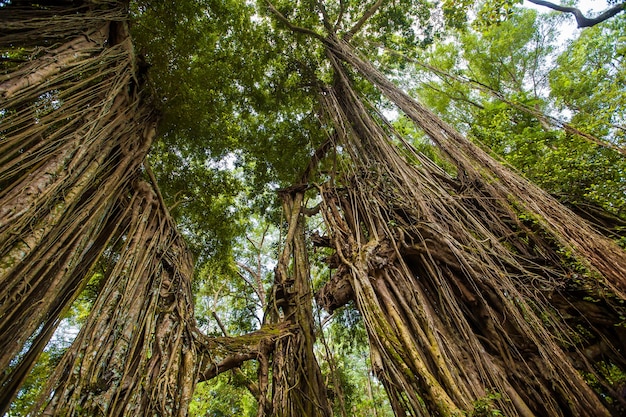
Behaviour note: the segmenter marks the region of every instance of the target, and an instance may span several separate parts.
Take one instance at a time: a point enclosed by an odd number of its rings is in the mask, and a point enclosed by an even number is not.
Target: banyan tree
[[[79,333],[54,369],[31,412],[35,415],[186,415],[196,384],[250,361],[257,362],[257,379],[247,383],[258,403],[258,416],[332,416],[333,412],[315,350],[314,304],[331,313],[352,301],[361,316],[368,336],[372,370],[385,388],[396,416],[462,416],[497,411],[506,416],[618,416],[626,412],[626,397],[602,369],[608,365],[625,373],[626,257],[622,249],[593,226],[448,125],[387,78],[352,44],[357,34],[391,2],[375,1],[371,6],[310,2],[320,20],[315,27],[302,27],[269,1],[262,8],[278,29],[300,42],[317,45],[324,52],[320,63],[328,77],[310,76],[320,131],[326,134],[325,142],[312,155],[294,184],[278,190],[286,226],[260,330],[241,336],[209,337],[200,330],[194,317],[192,295],[193,257],[164,201],[156,179],[145,159],[158,133],[158,116],[147,81],[150,68],[135,51],[129,29],[129,5],[122,0],[47,2],[10,1],[0,4],[0,297],[0,412],[3,416],[68,309],[100,267],[103,271],[96,299]],[[425,135],[437,153],[437,162],[417,150],[372,102],[372,93],[383,98]],[[314,247],[326,247],[332,275],[319,291],[312,293],[309,254]],[[324,221],[313,233],[307,220],[316,214]],[[319,205],[308,208],[306,195],[314,195]],[[487,400],[488,410],[477,408]]]

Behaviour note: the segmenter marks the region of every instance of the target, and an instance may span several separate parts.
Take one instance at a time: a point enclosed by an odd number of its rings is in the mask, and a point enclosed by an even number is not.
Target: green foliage
[[[346,306],[336,311],[329,326],[325,330],[325,339],[330,349],[333,353],[333,367],[331,368],[327,357],[321,364],[327,383],[328,390],[334,393],[330,396],[334,406],[335,415],[340,416],[342,403],[348,416],[363,417],[392,417],[393,413],[382,385],[372,374],[367,336],[360,314],[351,302]],[[341,402],[336,396],[343,395]]]
[[[356,417],[392,417],[393,413],[382,384],[371,374],[369,358],[366,350],[359,352],[354,352],[350,354],[345,353],[337,357],[337,363],[335,369],[336,376],[334,380],[327,375],[327,389],[332,392],[331,398],[335,415],[340,417],[342,402],[348,415]],[[322,369],[325,373],[330,371],[326,369],[326,363],[322,362]],[[341,403],[337,396],[340,392],[343,396]],[[339,392],[334,384],[340,384]]]
[[[467,11],[474,5],[474,1],[464,0],[444,0],[442,6],[443,14],[448,27],[461,30],[465,28],[468,20]]]
[[[26,416],[31,408],[35,403],[48,378],[66,350],[62,348],[52,346],[43,351],[38,360],[26,379],[25,383],[21,387],[16,398],[11,404],[9,410],[9,416]]]
[[[209,381],[198,384],[195,390],[189,410],[189,417],[233,417],[231,416],[251,417],[256,416],[257,404],[256,400],[244,386],[229,372],[221,375]]]
[[[619,146],[626,146],[626,87],[626,15],[620,15],[602,25],[589,28],[583,31],[578,39],[572,42],[564,53],[559,56],[556,67],[550,74],[551,93],[560,109],[573,113],[572,123],[585,131],[609,141]]]
[[[437,81],[428,71],[420,72],[421,84],[418,92],[422,99],[449,121],[502,157],[535,183],[567,202],[596,205],[622,217],[626,212],[626,160],[615,151],[601,147],[583,138],[546,125],[546,121],[536,114],[555,112],[558,118],[571,113],[571,124],[604,140],[622,145],[626,101],[623,79],[625,73],[622,53],[624,34],[623,17],[616,18],[601,27],[588,28],[557,60],[558,65],[552,69],[551,64],[555,58],[557,36],[554,17],[539,16],[532,10],[519,10],[500,25],[490,27],[479,33],[469,31],[459,35],[459,43],[452,42],[436,46],[427,57],[427,63],[447,73],[472,80],[474,87],[461,79],[442,76]]]
[[[610,404],[615,404],[616,402],[615,394],[623,393],[626,388],[626,374],[617,366],[609,361],[599,361],[595,366],[597,374],[586,372],[582,374],[587,383]],[[609,385],[606,386],[600,382],[599,377]]]
[[[251,2],[190,0],[173,5],[150,1],[134,2],[133,35],[139,52],[144,55],[152,88],[162,115],[159,138],[149,157],[166,202],[202,263],[211,257],[228,262],[232,248],[231,242],[245,231],[243,222],[251,206],[264,211],[275,204],[273,187],[292,183],[299,175],[310,152],[321,143],[323,136],[316,137],[317,122],[311,90],[314,86],[316,58],[322,53],[318,44],[308,48],[272,28],[274,21],[263,17]]]
[[[363,324],[361,315],[352,302],[346,306],[336,311],[333,316],[333,320],[329,331],[335,347],[341,352],[349,353],[352,352],[362,352],[367,345],[367,335]]]
[[[470,412],[470,417],[494,417],[503,416],[503,413],[495,407],[495,404],[502,399],[502,395],[500,393],[493,391],[494,392],[489,392],[483,397],[473,402],[473,409],[471,413]]]
[[[471,26],[475,29],[481,31],[487,31],[515,16],[516,12],[520,10],[515,7],[522,4],[524,0],[487,0],[480,2],[473,2],[466,0],[444,0],[443,5],[444,18],[446,18],[446,24],[451,28],[463,30],[467,28],[467,24],[470,19],[469,16],[472,15]]]
[[[517,13],[518,6],[524,4],[523,0],[486,0],[478,4],[476,11],[476,17],[472,24],[474,28],[481,31],[487,31],[495,25],[499,25],[509,19]],[[562,1],[557,0],[546,2],[558,6],[569,6],[578,7],[578,1]],[[611,7],[622,2],[621,0],[608,0],[601,6],[606,6]],[[555,9],[543,3],[544,12],[561,13],[560,11],[554,11]],[[451,2],[459,6],[463,5],[464,0],[454,0]],[[566,18],[573,16],[563,12],[563,17]],[[586,16],[587,10],[580,8],[581,12]],[[596,15],[601,14],[601,10],[596,10]]]
[[[554,50],[554,43],[558,34],[554,26],[556,22],[554,18],[544,17],[540,18],[534,10],[521,9],[504,24],[492,27],[483,33],[479,34],[466,33],[461,39],[463,45],[464,57],[468,61],[473,78],[486,83],[489,87],[507,95],[521,92],[528,89],[531,94],[537,96],[545,82],[541,73],[547,70],[547,58]]]
[[[493,26],[504,22],[515,15],[515,6],[522,4],[523,0],[486,0],[478,10],[477,17],[474,23],[474,27],[480,30],[488,30]]]
[[[310,155],[328,137],[320,128],[316,94],[319,83],[332,81],[321,42],[306,35],[286,30],[286,24],[272,14],[265,2],[188,0],[171,5],[151,0],[140,0],[132,3],[133,22],[132,30],[136,48],[143,58],[157,106],[162,114],[158,140],[151,151],[150,160],[166,202],[201,263],[211,258],[227,263],[232,255],[232,242],[244,233],[246,219],[251,211],[263,212],[277,219],[274,189],[292,184],[299,176]],[[296,1],[273,1],[276,8],[291,24],[325,36],[332,30],[343,35],[355,29],[353,43],[363,46],[363,52],[378,51],[381,46],[409,52],[417,46],[431,44],[442,28],[434,17],[432,4],[424,0],[406,0],[383,3],[359,30],[355,30],[374,4],[355,1],[325,2],[323,11],[318,2],[307,0]],[[326,14],[326,26],[320,16]]]
[[[416,46],[423,47],[433,43],[440,33],[441,29],[433,15],[434,9],[429,1],[422,0],[405,0],[401,1],[389,2],[387,6],[383,9],[381,13],[376,14],[371,20],[371,25],[374,30],[371,35],[386,47],[401,51],[405,51]]]
[[[277,245],[278,231],[267,221],[254,216],[248,225],[244,236],[234,239],[232,255],[228,263],[210,259],[198,268],[194,282],[195,314],[201,328],[211,335],[221,336],[222,332],[213,316],[215,312],[230,335],[237,335],[259,329],[267,301],[264,296],[269,290],[273,281],[273,267],[276,262],[278,249]]]

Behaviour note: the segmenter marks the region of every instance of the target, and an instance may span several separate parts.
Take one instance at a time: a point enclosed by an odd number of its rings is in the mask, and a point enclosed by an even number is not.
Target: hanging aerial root
[[[314,352],[315,334],[312,306],[313,296],[311,286],[310,270],[305,239],[305,227],[302,213],[305,188],[301,186],[280,191],[283,207],[289,226],[284,247],[275,270],[275,281],[268,305],[269,309],[264,320],[273,323],[283,323],[293,330],[291,335],[278,339],[273,350],[272,371],[272,415],[286,417],[298,415],[320,417],[331,417],[332,413],[321,371]]]
[[[151,187],[146,182],[138,182],[125,210],[127,214],[123,232],[125,238],[119,259],[105,282],[85,324],[50,379],[39,407],[45,415],[173,415],[182,416],[186,414],[196,380],[197,351],[195,341],[191,294],[192,261],[185,245],[164,211]]]
[[[0,288],[0,366],[4,371],[0,377],[0,415],[4,412],[69,306],[92,276],[91,269],[117,232],[123,214],[116,202],[126,193],[137,175],[155,134],[155,118],[135,83],[132,51],[125,27],[117,21],[123,12],[97,6],[93,15],[85,5],[86,20],[78,25],[81,15],[74,9],[54,8],[58,16],[77,24],[64,26],[65,36],[59,27],[54,29],[59,43],[52,46],[44,28],[52,23],[38,20],[39,9],[31,4],[27,9],[18,2],[0,8],[0,19],[13,25],[0,39],[3,48],[11,48],[27,37],[29,46],[44,52],[21,57],[25,61],[9,68],[0,79],[1,134],[0,139]],[[24,18],[22,26],[12,16],[13,11]],[[77,27],[85,29],[82,34],[76,33]],[[107,16],[115,20],[114,25],[106,20]]]
[[[576,334],[573,320],[565,320],[563,306],[555,301],[557,294],[570,298],[570,277],[576,274],[575,266],[559,253],[561,239],[551,238],[545,230],[518,220],[520,200],[510,200],[519,190],[505,188],[517,178],[509,172],[507,181],[483,180],[496,175],[460,151],[467,145],[454,144],[438,120],[431,120],[429,114],[417,114],[414,104],[404,106],[424,119],[426,132],[445,136],[435,139],[458,167],[459,178],[453,178],[415,150],[401,137],[390,138],[389,127],[356,93],[339,59],[330,54],[337,77],[334,87],[322,91],[321,99],[338,136],[338,144],[350,157],[351,165],[343,167],[336,187],[322,186],[322,213],[339,260],[368,331],[376,365],[397,413],[455,415],[471,412],[473,405],[488,400],[506,415],[518,416],[605,415],[619,413],[619,405],[602,402],[580,375],[586,372],[602,379],[584,354],[585,343]],[[608,329],[600,322],[592,321],[588,331],[606,341],[618,367],[625,363],[619,349],[621,337],[602,332]],[[403,96],[377,73],[366,75],[394,100]],[[354,65],[361,65],[343,49],[339,56]],[[604,309],[616,325],[619,321],[619,311]],[[606,290],[619,297],[621,293],[609,285]],[[495,173],[507,173],[501,166]],[[618,274],[619,264],[611,273]],[[364,72],[370,67],[356,67]],[[591,228],[582,233],[595,233]]]
[[[510,200],[535,216],[545,230],[567,250],[571,251],[577,259],[606,280],[606,284],[621,299],[626,298],[626,257],[623,250],[611,240],[603,236],[548,194],[533,184],[509,170],[440,119],[393,84],[379,71],[368,62],[360,58],[354,49],[347,43],[332,38],[329,42],[329,49],[338,59],[343,60],[358,70],[360,74],[373,84],[377,86],[386,97],[400,108],[419,128],[423,130],[457,167],[460,176],[468,184],[474,181],[480,182],[491,196],[507,204]]]

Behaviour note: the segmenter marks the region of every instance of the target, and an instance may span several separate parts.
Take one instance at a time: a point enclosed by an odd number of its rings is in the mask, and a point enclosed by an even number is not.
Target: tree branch
[[[327,31],[328,29],[329,33],[333,33],[333,28],[330,22],[330,20],[327,12],[322,0],[318,0],[317,3],[322,15],[323,20],[323,24]]]
[[[266,3],[271,12],[277,17],[279,21],[283,22],[288,28],[294,32],[305,34],[316,38],[320,40],[324,41],[324,39],[321,35],[314,31],[310,29],[294,25],[279,11],[275,7],[269,0],[266,0]]]
[[[599,15],[593,18],[589,18],[583,15],[579,8],[565,6],[542,0],[527,0],[531,3],[549,8],[558,11],[566,13],[570,13],[574,15],[578,26],[578,28],[590,27],[609,19],[623,11],[626,10],[626,2],[617,4],[612,7],[607,9]]]
[[[343,40],[348,41],[358,32],[371,16],[373,16],[376,12],[383,4],[384,0],[377,0],[375,4],[370,7],[365,13],[346,35]]]
[[[237,266],[242,269],[249,273],[253,277],[255,281],[254,283],[245,277],[244,274],[237,270],[237,275],[249,286],[251,287],[259,299],[262,307],[264,307],[265,303],[265,292],[262,286],[261,280],[257,273],[255,272],[249,267],[241,263],[237,263]]]
[[[337,18],[335,22],[334,29],[335,33],[339,29],[341,21],[343,18],[345,11],[346,6],[345,4],[345,0],[339,0],[339,8],[340,6],[339,12]]]
[[[224,372],[239,367],[246,361],[256,359],[264,355],[268,355],[273,348],[275,342],[290,331],[286,326],[265,325],[260,330],[244,335],[236,337],[209,337],[196,332],[195,344],[198,351],[198,383],[211,379]]]
[[[243,380],[246,386],[252,395],[259,401],[261,401],[261,397],[266,394],[260,390],[258,384],[256,384],[247,377],[239,367],[234,367],[233,371],[237,376]],[[219,317],[215,311],[213,311],[212,315],[217,322],[222,332],[225,337],[230,337],[225,327]],[[215,368],[218,369],[218,367]]]
[[[328,138],[321,146],[316,149],[303,173],[300,177],[300,184],[307,184],[309,181],[311,175],[317,167],[320,161],[325,157],[327,153],[334,145],[334,141]]]
[[[215,311],[212,311],[212,315],[213,317],[216,321],[220,329],[225,337],[229,337],[229,335],[224,325],[219,317]]]

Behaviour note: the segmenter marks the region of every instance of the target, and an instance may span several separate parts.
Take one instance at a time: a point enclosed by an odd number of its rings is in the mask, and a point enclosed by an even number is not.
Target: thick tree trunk
[[[616,265],[606,265],[603,259],[588,258],[590,246],[609,247],[615,260],[620,250],[586,226],[559,234],[573,215],[560,207],[547,207],[544,195],[530,186],[528,194],[540,196],[532,203],[527,195],[520,195],[523,181],[492,162],[475,163],[478,152],[468,143],[453,144],[459,133],[451,132],[377,73],[371,75],[369,67],[350,56],[347,61],[355,65],[393,100],[404,101],[401,106],[432,135],[459,169],[459,178],[453,178],[416,151],[400,137],[394,137],[403,154],[395,147],[387,130],[383,129],[360,99],[338,59],[334,61],[336,85],[322,93],[324,105],[339,136],[339,144],[355,165],[343,176],[337,175],[337,187],[322,186],[322,210],[340,265],[331,288],[347,288],[336,281],[346,277],[369,334],[374,368],[386,387],[396,415],[461,415],[484,403],[512,416],[619,415],[621,397],[616,394],[605,404],[580,375],[586,373],[598,377],[599,373],[584,351],[591,338],[606,342],[603,358],[623,370],[624,358],[620,348],[623,335],[608,332],[606,325],[590,317],[584,338],[576,333],[576,320],[585,320],[584,312],[569,310],[574,317],[565,319],[562,296],[572,302],[571,277],[577,274],[589,296],[598,283],[592,274],[579,277],[570,260],[560,254],[557,241],[580,249],[579,256],[608,274],[603,291],[608,291],[606,306],[600,308],[614,328],[620,321],[620,269],[624,267],[621,257]],[[518,220],[519,206],[513,196],[517,196],[534,216],[550,219],[550,228],[540,221],[526,224]],[[320,292],[320,300],[330,300],[332,309],[346,294],[330,297],[331,289]],[[579,237],[587,233],[596,241],[584,243]],[[346,59],[350,52],[342,50],[339,57]],[[545,238],[554,232],[559,238]],[[508,177],[496,185],[501,175]]]
[[[283,208],[288,220],[289,228],[284,249],[275,271],[274,291],[269,303],[270,313],[268,318],[269,322],[286,322],[292,330],[292,334],[278,340],[273,351],[272,368],[272,403],[273,415],[280,417],[300,416],[313,417],[329,417],[333,414],[327,397],[326,388],[314,353],[313,346],[315,341],[310,274],[304,230],[304,220],[302,209],[304,190],[295,189],[282,191]]]
[[[300,305],[296,315],[241,338],[211,338],[200,334],[193,319],[191,289],[192,260],[156,188],[140,180],[142,162],[155,135],[155,118],[142,93],[142,74],[138,74],[125,20],[127,11],[125,2],[73,2],[49,4],[16,1],[0,9],[0,18],[7,30],[0,34],[0,47],[18,54],[25,48],[29,53],[21,65],[10,67],[0,78],[0,102],[2,129],[0,141],[0,288],[0,367],[0,415],[4,413],[66,311],[93,274],[91,269],[106,249],[113,269],[103,278],[103,286],[83,328],[55,370],[34,414],[53,415],[138,415],[185,416],[196,381],[209,379],[248,360],[260,360],[260,382],[256,389],[259,398],[265,399],[269,376],[269,359],[277,340],[291,340],[279,350],[287,355],[289,371],[298,367],[290,355],[303,353],[310,360],[297,373],[299,395],[289,391],[292,385],[283,385],[282,391],[289,402],[296,398],[300,407],[328,410],[323,397],[312,407],[308,402],[312,393],[320,394],[319,371],[312,352],[311,306]],[[311,302],[303,280],[307,278],[304,265],[298,275],[298,292]],[[318,381],[308,386],[309,371],[317,369]],[[301,239],[295,252],[304,253]],[[275,366],[281,377],[292,377]]]
[[[397,87],[370,63],[360,58],[352,46],[347,43],[332,38],[329,43],[329,49],[336,59],[343,60],[355,68],[413,121],[417,127],[424,131],[433,142],[457,168],[459,177],[466,187],[474,183],[483,185],[484,192],[511,205],[519,206],[536,217],[542,228],[552,235],[566,251],[571,251],[578,260],[605,280],[605,284],[621,299],[626,299],[626,258],[622,249],[611,240],[600,234],[546,192],[518,175],[513,173],[434,114]]]
[[[134,82],[133,52],[125,25],[116,22],[121,13],[119,9],[99,9],[92,19],[84,19],[74,8],[54,10],[68,33],[75,33],[77,25],[86,31],[67,40],[65,44],[14,68],[0,79],[0,107],[3,111],[2,122],[3,137],[0,143],[0,288],[0,368],[4,370],[0,378],[0,414],[2,414],[52,334],[67,308],[91,277],[90,270],[116,232],[121,213],[115,203],[126,191],[135,177],[155,134],[155,122],[150,110],[145,106]],[[16,4],[0,8],[0,18],[8,24],[15,39],[28,39],[28,44],[45,50],[54,37],[47,32],[50,22],[39,18],[37,8],[20,8]],[[10,42],[10,34],[0,38],[3,47],[20,47]],[[61,27],[55,27],[54,35],[61,37]],[[14,14],[23,16],[22,22],[15,20]]]
[[[192,262],[185,245],[161,207],[155,194],[146,182],[138,182],[127,208],[130,218],[125,226],[125,243],[120,258],[106,281],[85,325],[51,377],[48,392],[43,398],[49,399],[43,410],[43,415],[61,415],[66,416],[101,415],[116,416],[139,415],[185,416],[197,378],[196,368],[197,356],[194,334],[191,289]]]

